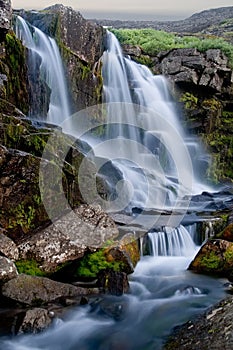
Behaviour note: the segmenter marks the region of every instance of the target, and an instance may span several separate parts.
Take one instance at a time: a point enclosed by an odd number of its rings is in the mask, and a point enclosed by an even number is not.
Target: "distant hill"
[[[97,23],[103,26],[111,26],[115,28],[153,28],[158,30],[162,30],[170,32],[185,33],[197,33],[202,32],[217,35],[221,35],[226,31],[232,35],[233,35],[233,6],[228,7],[224,7],[207,10],[194,14],[190,17],[183,20],[173,21],[139,21],[107,20],[93,20]]]

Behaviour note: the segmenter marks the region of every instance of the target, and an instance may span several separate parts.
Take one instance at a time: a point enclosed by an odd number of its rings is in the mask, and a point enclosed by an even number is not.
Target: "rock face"
[[[102,80],[101,75],[101,65],[99,60],[102,55],[104,46],[104,37],[105,33],[102,27],[84,19],[79,12],[73,10],[72,8],[61,5],[54,5],[41,12],[25,12],[20,13],[25,19],[49,35],[56,39],[62,55],[66,69],[74,105],[73,111],[79,110],[91,105],[94,105],[101,101]]]
[[[233,346],[232,318],[233,312],[233,298],[230,297],[218,304],[213,308],[209,310],[203,315],[199,317],[194,321],[190,321],[176,330],[169,338],[164,347],[165,350],[196,350],[197,348],[204,349],[211,349],[218,350],[220,349],[231,350]]]
[[[2,284],[16,277],[18,273],[17,274],[17,270],[14,264],[10,259],[0,256],[0,284]]]
[[[0,3],[0,42],[3,40],[6,33],[10,28],[11,26],[11,19],[12,15],[11,2],[10,0],[1,0]]]
[[[219,49],[209,49],[204,54],[195,49],[175,49],[167,52],[162,52],[158,55],[159,63],[156,68],[163,74],[168,76],[173,81],[181,87],[185,85],[192,84],[207,88],[213,93],[226,91],[230,89],[233,79],[232,70],[227,67],[228,59]]]
[[[71,285],[53,281],[47,278],[31,276],[22,274],[16,277],[3,285],[2,290],[2,295],[13,300],[24,304],[31,305],[37,305],[54,301],[62,297],[74,297],[87,294],[88,290],[84,288],[78,287]]]
[[[94,207],[94,206],[83,205],[75,209],[70,215],[64,216],[46,229],[33,235],[32,237],[18,246],[20,259],[23,260],[33,260],[39,263],[40,267],[44,272],[49,273],[56,272],[59,266],[80,258],[84,255],[86,251],[95,250],[102,247],[106,241],[114,239],[118,234],[118,230],[113,221],[108,215],[103,212],[99,206]]]
[[[206,274],[218,275],[219,276],[226,277],[230,280],[232,280],[233,262],[233,243],[225,240],[215,239],[217,240],[210,240],[205,243],[189,266],[189,269],[195,272]]]

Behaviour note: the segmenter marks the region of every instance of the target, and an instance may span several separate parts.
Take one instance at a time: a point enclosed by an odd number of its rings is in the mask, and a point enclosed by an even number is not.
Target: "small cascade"
[[[35,118],[41,115],[46,118],[48,122],[58,125],[62,123],[70,114],[68,95],[64,71],[62,62],[58,47],[55,40],[45,34],[37,28],[28,24],[22,17],[18,16],[16,20],[16,34],[17,36],[29,50],[28,58],[29,76],[33,97],[32,95],[31,110],[30,115]],[[38,86],[40,80],[44,82],[44,85]]]
[[[148,235],[150,241],[151,249],[151,255],[156,256],[190,256],[196,251],[196,247],[188,231],[184,226],[180,225],[180,226],[176,228],[164,227],[162,231],[156,232],[149,232]]]

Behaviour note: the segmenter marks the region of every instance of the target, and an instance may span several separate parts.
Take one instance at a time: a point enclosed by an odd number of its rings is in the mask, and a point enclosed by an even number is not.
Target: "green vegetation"
[[[221,258],[216,255],[215,252],[212,251],[208,253],[210,254],[203,257],[202,258],[200,262],[200,265],[206,268],[206,270],[212,271],[213,269],[214,271],[219,269],[221,264]]]
[[[39,264],[36,261],[32,260],[19,260],[21,261],[17,261],[15,264],[19,273],[23,273],[28,275],[37,276],[46,276],[45,272],[44,272],[39,268]]]
[[[111,261],[111,262],[107,261],[105,254],[104,249],[102,249],[94,253],[86,255],[80,262],[80,263],[77,269],[77,276],[94,277],[96,277],[100,270],[111,269],[115,271],[121,271],[123,266],[122,262],[115,261]]]
[[[204,52],[209,49],[219,49],[223,51],[229,59],[229,65],[233,68],[233,45],[221,38],[216,37],[200,36],[180,36],[173,33],[169,33],[152,29],[112,29],[112,31],[116,36],[121,43],[124,44],[138,45],[142,48],[145,53],[153,56],[157,54],[163,50],[168,50],[176,48],[197,48],[199,51]]]

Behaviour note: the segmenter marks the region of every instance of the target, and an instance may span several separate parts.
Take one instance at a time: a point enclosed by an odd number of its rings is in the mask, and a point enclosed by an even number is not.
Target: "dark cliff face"
[[[39,12],[20,12],[20,15],[30,23],[37,27],[55,39],[59,47],[65,66],[69,84],[71,96],[73,101],[73,112],[101,102],[101,97],[102,83],[100,59],[103,53],[105,32],[102,27],[83,18],[81,14],[69,7],[61,5],[55,5]]]

